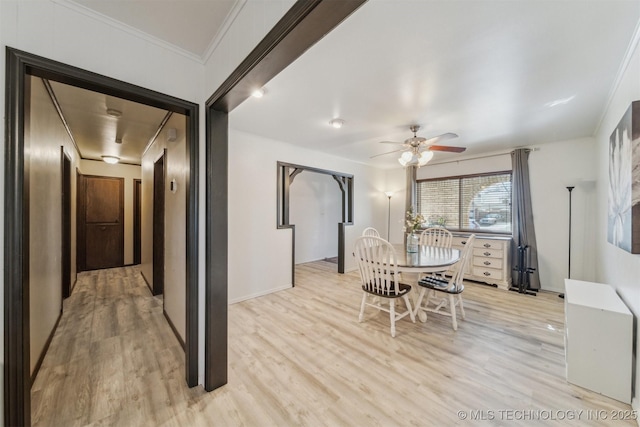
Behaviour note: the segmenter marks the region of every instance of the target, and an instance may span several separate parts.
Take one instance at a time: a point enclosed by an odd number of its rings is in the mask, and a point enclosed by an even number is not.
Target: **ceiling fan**
[[[380,156],[399,152],[403,152],[398,160],[402,166],[424,166],[433,156],[433,151],[439,151],[460,153],[465,151],[466,147],[457,147],[451,146],[435,145],[437,142],[458,137],[458,135],[454,133],[445,133],[428,139],[416,136],[417,131],[420,129],[420,125],[411,125],[410,130],[415,135],[407,139],[403,142],[381,141],[381,143],[403,145],[402,149],[376,155],[371,157],[372,158]]]

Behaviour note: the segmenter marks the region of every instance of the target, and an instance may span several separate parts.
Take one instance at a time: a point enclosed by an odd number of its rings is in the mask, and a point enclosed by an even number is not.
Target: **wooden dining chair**
[[[420,236],[420,245],[424,245],[438,247],[451,248],[452,244],[453,237],[451,232],[446,229],[442,227],[431,227],[423,231]]]
[[[384,239],[373,236],[361,236],[355,240],[353,254],[357,263],[362,283],[363,293],[359,316],[359,323],[364,320],[365,307],[370,306],[389,313],[391,336],[396,337],[396,321],[401,319],[408,315],[415,324],[415,318],[408,295],[412,288],[409,284],[401,283],[394,279],[400,277],[397,270],[397,258],[396,253],[392,245]],[[396,301],[399,297],[405,302],[406,310],[396,312]],[[387,303],[389,308],[383,307],[383,301]]]
[[[418,316],[423,323],[427,320],[426,312],[431,312],[451,316],[453,329],[457,331],[456,305],[459,307],[462,319],[466,318],[462,298],[464,273],[466,266],[470,259],[472,254],[475,235],[473,234],[468,238],[459,260],[453,267],[454,273],[450,278],[434,276],[428,276],[419,280],[420,291],[415,304],[414,316]]]
[[[367,236],[380,237],[380,235],[376,228],[370,227],[368,227],[364,229],[362,233],[362,236]]]

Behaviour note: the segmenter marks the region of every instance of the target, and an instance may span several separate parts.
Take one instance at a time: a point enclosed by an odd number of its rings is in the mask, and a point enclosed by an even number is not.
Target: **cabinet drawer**
[[[503,250],[504,246],[504,242],[502,241],[497,240],[481,239],[476,239],[474,242],[474,248],[479,248],[497,250]]]
[[[465,245],[468,239],[468,237],[466,237],[454,236],[452,240],[452,247],[457,248],[463,248]]]
[[[477,257],[503,258],[504,252],[501,250],[493,250],[481,248],[474,248],[473,251],[473,257]]]
[[[503,275],[502,270],[487,268],[478,267],[474,266],[472,272],[473,275],[481,278],[497,280],[503,280]]]
[[[473,265],[476,266],[488,268],[502,269],[503,263],[502,258],[479,257],[473,257]]]

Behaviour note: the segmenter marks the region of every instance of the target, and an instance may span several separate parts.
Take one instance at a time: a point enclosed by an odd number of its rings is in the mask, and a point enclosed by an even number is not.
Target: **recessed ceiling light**
[[[258,88],[253,91],[251,95],[256,98],[261,98],[264,96],[265,92],[264,88]]]
[[[329,123],[331,126],[337,129],[341,128],[344,125],[345,121],[341,119],[338,118],[331,120]]]
[[[116,117],[120,117],[122,114],[122,112],[116,109],[110,108],[109,107],[106,111],[109,116]]]
[[[109,164],[115,164],[119,162],[119,157],[115,156],[103,155],[102,157],[103,161]]]

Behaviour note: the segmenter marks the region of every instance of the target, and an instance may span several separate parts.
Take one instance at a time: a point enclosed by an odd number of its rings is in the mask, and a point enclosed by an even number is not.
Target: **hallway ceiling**
[[[232,112],[229,123],[232,128],[384,168],[399,167],[396,154],[371,158],[396,148],[378,141],[402,141],[411,136],[409,125],[422,125],[418,135],[427,138],[449,131],[460,135],[445,144],[468,147],[464,154],[436,153],[431,163],[593,135],[597,130],[640,18],[640,4],[637,0],[513,1],[477,0],[369,0],[350,17],[265,86],[266,94],[262,99],[249,99]],[[78,4],[200,56],[213,41],[229,15],[243,1],[198,1],[194,0],[144,1],[74,0]],[[346,122],[342,129],[333,129],[328,122],[337,116]]]

